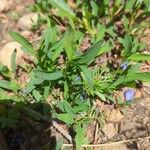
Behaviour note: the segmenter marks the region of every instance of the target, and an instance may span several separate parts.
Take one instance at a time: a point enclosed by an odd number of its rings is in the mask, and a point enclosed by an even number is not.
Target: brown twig
[[[95,129],[94,138],[94,142],[92,143],[96,143],[97,141],[98,129],[99,126],[96,120],[96,124],[95,127],[96,125]],[[97,150],[95,148],[92,150]]]
[[[57,122],[53,120],[52,122],[52,126],[60,133],[71,143],[72,143],[72,137],[60,126]],[[46,131],[50,130],[50,129],[49,127]]]
[[[125,143],[132,142],[139,140],[146,139],[144,140],[149,139],[150,139],[150,136],[146,136],[148,137],[138,138],[125,140],[119,141],[118,142],[114,142],[103,144],[83,144],[82,147],[102,147],[114,145]],[[67,147],[72,147],[75,145],[71,144],[63,144],[62,148]]]

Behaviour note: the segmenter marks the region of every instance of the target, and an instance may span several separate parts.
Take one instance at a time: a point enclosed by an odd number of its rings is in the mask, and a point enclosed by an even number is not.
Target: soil
[[[102,103],[98,100],[95,105],[99,110],[99,112],[104,114],[104,124],[102,125],[95,122],[90,125],[87,131],[87,136],[92,144],[105,144],[99,147],[93,147],[92,150],[110,150],[150,150],[150,114],[150,85],[145,83],[143,87],[136,91],[136,98],[131,106],[123,107],[116,107],[112,105]],[[22,119],[22,125],[15,130],[4,131],[0,131],[0,150],[36,150],[44,149],[45,147],[50,145],[51,149],[53,149],[55,141],[59,139],[60,137],[64,137],[65,144],[69,143],[65,134],[69,135],[67,127],[58,122],[56,126],[53,126],[53,128],[49,122],[36,122],[32,119],[28,118],[25,115]],[[19,31],[17,24],[19,18],[29,12],[30,12],[28,6],[35,2],[32,0],[9,0],[9,10],[0,13],[0,51],[6,43],[11,42],[11,40],[7,33],[8,29],[12,29],[18,31],[31,41],[35,41],[40,38],[39,30],[35,32],[31,30],[27,31]],[[150,48],[150,34],[142,39],[148,43]],[[148,68],[148,72],[150,69],[149,62],[145,62],[143,65],[144,69],[143,70]],[[89,45],[86,44],[86,48],[83,43],[82,48],[83,52]],[[21,145],[17,144],[18,140],[22,140]],[[63,136],[60,132],[61,129],[65,132]],[[88,44],[89,39],[87,36],[85,40]],[[150,49],[145,50],[150,52]],[[147,32],[149,33],[150,28]]]

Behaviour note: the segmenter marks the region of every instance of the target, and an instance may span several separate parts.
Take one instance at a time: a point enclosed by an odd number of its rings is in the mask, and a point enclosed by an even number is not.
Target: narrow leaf
[[[74,43],[75,39],[75,34],[74,36],[75,32],[74,34],[73,30],[72,30],[68,32],[66,38],[64,42],[64,48],[68,58],[70,61],[74,56],[74,54],[76,50],[74,44],[75,46],[75,41]]]
[[[17,50],[15,49],[12,54],[11,59],[11,67],[12,71],[16,77],[16,56]]]
[[[148,54],[132,54],[128,59],[132,61],[149,61],[150,59],[150,55]]]
[[[37,70],[34,71],[36,77],[37,76],[39,78],[41,78],[45,80],[56,80],[62,77],[63,75],[61,71],[60,70],[54,71],[56,72],[48,73],[43,71]]]
[[[72,115],[70,116],[75,116],[75,113],[73,109],[69,103],[67,101],[63,100],[64,109],[66,113]]]
[[[12,38],[16,41],[21,44],[24,49],[25,47],[24,51],[28,53],[33,55],[34,56],[35,56],[35,52],[33,47],[31,43],[24,38],[23,36],[16,32],[9,32],[9,33],[11,37]]]
[[[124,51],[124,57],[126,57],[130,55],[132,50],[132,37],[129,35],[125,35],[125,37],[123,41]]]
[[[38,91],[34,89],[32,93],[37,102],[39,102],[41,100],[42,96]]]
[[[104,94],[101,93],[97,91],[95,91],[95,93],[102,101],[106,101],[106,99],[104,95]]]
[[[88,84],[91,89],[93,89],[93,77],[91,72],[88,68],[87,66],[81,65],[79,67],[82,72],[82,76],[83,78]]]
[[[58,119],[59,119],[69,125],[71,125],[74,121],[74,119],[72,115],[65,113],[61,114],[58,114],[56,115]]]
[[[81,56],[81,57],[77,62],[80,64],[86,63],[86,64],[90,62],[96,57],[100,50],[101,49],[102,41],[100,41],[96,43],[91,47],[89,48],[85,54]]]
[[[13,81],[0,80],[0,87],[3,88],[8,89],[6,90],[11,90],[16,93],[20,88],[17,83],[16,83]]]
[[[150,73],[146,72],[142,72],[144,73],[138,73],[128,74],[125,79],[124,82],[128,82],[138,80],[140,80],[144,82],[150,82]]]

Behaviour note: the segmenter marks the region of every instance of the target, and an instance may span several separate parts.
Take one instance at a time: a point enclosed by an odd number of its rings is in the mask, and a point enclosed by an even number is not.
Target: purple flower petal
[[[126,69],[128,66],[128,62],[127,61],[121,64],[121,66],[122,70],[126,70]]]
[[[134,90],[130,89],[129,89],[124,92],[124,96],[126,101],[131,101],[133,99],[135,92]]]

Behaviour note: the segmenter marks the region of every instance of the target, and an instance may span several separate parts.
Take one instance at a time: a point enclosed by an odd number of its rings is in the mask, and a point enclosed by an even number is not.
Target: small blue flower
[[[134,90],[130,89],[129,89],[124,92],[124,96],[126,101],[131,101],[133,99],[135,92]]]
[[[126,70],[128,66],[128,62],[127,61],[121,64],[121,66],[122,70]]]
[[[75,80],[76,81],[82,80],[81,79],[81,77],[79,76],[77,76]]]
[[[87,93],[86,92],[82,92],[84,93],[80,94],[80,100],[82,101],[86,99],[87,97]]]

